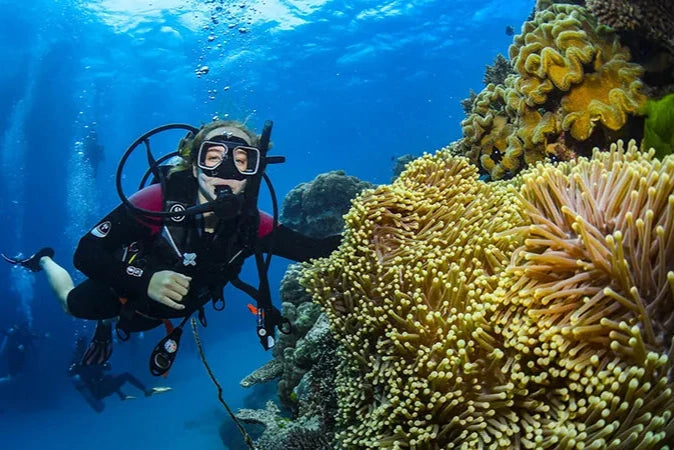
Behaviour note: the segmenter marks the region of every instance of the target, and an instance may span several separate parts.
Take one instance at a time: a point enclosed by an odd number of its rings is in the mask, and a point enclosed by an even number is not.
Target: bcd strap
[[[200,307],[198,311],[198,317],[199,321],[204,328],[207,327],[207,320],[204,309],[203,307]],[[223,300],[223,306],[224,304],[224,298]]]
[[[115,327],[116,334],[118,338],[120,341],[125,342],[129,340],[130,336],[129,332],[125,330],[119,326],[119,322],[118,321]]]
[[[130,337],[130,333],[122,327],[120,327],[120,320],[118,320],[115,326],[115,331],[118,338],[123,342],[128,341]],[[119,300],[122,306],[120,313],[121,318],[126,316],[127,319],[129,319],[129,314],[128,308],[125,307],[127,303],[128,299],[124,297],[119,297]],[[133,312],[129,313],[133,314]]]
[[[277,328],[285,334],[289,334],[292,330],[290,322],[285,318],[283,318],[279,310],[272,304],[267,272],[268,265],[265,262],[262,252],[258,250],[255,254],[256,261],[260,283],[257,300],[258,304],[257,333],[264,350],[268,350],[275,345],[275,329]]]

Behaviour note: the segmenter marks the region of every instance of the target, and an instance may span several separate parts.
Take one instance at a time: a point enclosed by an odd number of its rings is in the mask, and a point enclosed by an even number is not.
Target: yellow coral
[[[345,243],[330,259],[316,263],[305,282],[312,293],[325,307],[336,335],[344,347],[348,361],[338,377],[340,423],[348,427],[340,436],[341,443],[350,448],[371,448],[392,447],[396,441],[419,446],[434,442],[450,442],[465,432],[465,442],[479,442],[479,429],[470,430],[470,423],[486,425],[486,410],[505,388],[493,377],[484,376],[486,372],[499,372],[491,353],[495,351],[484,305],[479,300],[482,294],[493,289],[512,252],[522,242],[503,234],[528,222],[521,215],[515,190],[511,186],[479,183],[475,167],[463,158],[454,158],[444,151],[432,157],[428,155],[413,162],[393,185],[380,187],[361,196],[347,216]]]
[[[512,125],[504,111],[504,91],[502,87],[490,84],[475,99],[472,114],[462,122],[466,145],[471,145],[463,152],[473,160],[481,160],[484,167],[489,171],[500,162],[500,154],[506,152],[508,135],[512,134]]]
[[[545,159],[549,144],[559,143],[567,147],[576,142],[588,141],[598,128],[608,132],[619,131],[625,127],[630,116],[640,115],[646,99],[640,77],[643,73],[641,66],[629,62],[629,51],[620,45],[615,33],[597,25],[596,20],[580,6],[556,4],[536,13],[534,19],[523,24],[522,34],[515,37],[508,51],[517,74],[507,77],[503,86],[490,86],[484,98],[492,100],[461,123],[464,129],[464,152],[473,162],[478,163],[496,179],[506,174],[513,175],[524,167]],[[507,142],[506,150],[494,146],[495,140],[482,140],[482,135],[473,131],[480,118],[497,116],[508,123],[498,129],[498,143]],[[567,154],[582,153],[577,147]]]
[[[568,91],[573,84],[581,83],[584,76],[583,66],[593,61],[597,51],[595,47],[597,40],[595,36],[588,35],[583,28],[588,25],[588,17],[582,14],[582,8],[557,5],[553,8],[537,14],[534,21],[526,22],[521,35],[515,36],[513,45],[509,47],[509,54],[515,68],[521,77],[516,88],[524,95],[528,105],[532,107],[545,103],[549,92],[555,88],[561,91]]]
[[[451,157],[446,150],[415,160],[394,184],[364,193],[346,217],[345,243],[333,255],[306,268],[303,283],[328,314],[345,359],[338,376],[340,443],[344,448],[551,448],[606,448],[640,444],[646,449],[674,439],[672,384],[667,379],[671,358],[667,355],[674,323],[674,157],[661,162],[620,144],[590,160],[556,166],[542,165],[508,183],[482,184],[466,159]]]
[[[610,130],[618,130],[624,126],[627,121],[627,114],[637,114],[648,98],[640,92],[643,86],[638,77],[643,73],[641,68],[617,58],[598,67],[598,71],[586,76],[582,84],[574,88],[561,100],[562,108],[566,114],[561,125],[565,130],[569,130],[574,138],[581,141],[589,138],[596,124],[600,123]]]

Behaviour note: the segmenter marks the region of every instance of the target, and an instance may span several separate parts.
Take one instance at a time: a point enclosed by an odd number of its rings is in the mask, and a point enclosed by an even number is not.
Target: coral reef
[[[281,379],[278,384],[279,399],[284,406],[294,410],[296,405],[296,400],[293,400],[293,392],[304,376],[311,368],[314,362],[319,359],[322,347],[322,343],[327,337],[329,330],[327,323],[322,325],[317,322],[320,315],[320,306],[313,303],[304,303],[297,308],[300,314],[296,316],[286,315],[286,307],[290,304],[284,304],[284,315],[295,324],[303,323],[304,327],[295,329],[293,334],[288,336],[289,340],[284,343],[282,352],[277,355],[282,360],[283,371]],[[301,323],[298,317],[304,317]]]
[[[670,0],[586,0],[586,6],[591,13],[598,18],[601,23],[607,25],[616,30],[627,30],[636,32],[646,37],[653,43],[661,45],[670,52],[674,53],[674,1]]]
[[[284,199],[280,221],[285,225],[310,236],[317,237],[340,233],[344,224],[342,216],[350,207],[351,200],[364,189],[371,188],[372,184],[347,175],[342,171],[334,171],[319,175],[312,181],[300,184],[288,193]]]
[[[314,302],[297,280],[301,274],[299,265],[290,265],[281,282],[282,315],[292,323],[292,334],[279,334],[277,344],[272,351],[274,359],[241,381],[241,386],[248,387],[279,378],[277,392],[280,404],[293,415],[293,420],[284,419],[284,424],[302,429],[307,421],[313,421],[312,430],[298,436],[297,442],[313,442],[311,436],[320,436],[321,441],[331,439],[336,407],[334,384],[335,350],[336,343],[329,330],[327,319],[320,320],[321,308]],[[320,175],[310,182],[299,185],[285,199],[281,220],[284,224],[309,235],[319,237],[342,232],[344,223],[342,217],[349,209],[352,199],[359,192],[373,185],[346,175],[341,170]],[[284,440],[277,448],[291,448],[292,441]]]
[[[329,323],[325,314],[317,322],[315,327],[322,330],[315,345],[316,358],[311,361],[311,367],[294,390],[297,400],[297,417],[314,417],[318,418],[324,433],[330,437],[334,434],[334,430],[337,413],[337,397],[335,381],[336,369],[339,363],[338,351],[338,345],[329,329]]]
[[[395,181],[405,169],[408,163],[419,157],[414,155],[406,154],[395,159],[395,164],[393,170],[393,175],[391,179],[391,182]]]
[[[477,95],[471,88],[469,92],[469,97],[460,101],[462,108],[464,111],[467,116],[473,112],[473,104],[477,97]]]
[[[492,66],[487,65],[483,79],[485,86],[503,84],[507,76],[514,73],[510,62],[502,55],[498,54]],[[471,89],[468,98],[461,100],[462,107],[467,116],[473,112],[473,105],[478,95]],[[398,175],[403,171],[402,170],[396,174]]]
[[[620,45],[618,38],[614,32],[598,25],[596,21],[583,7],[563,4],[553,4],[535,13],[534,19],[525,23],[509,49],[509,55],[515,74],[509,75],[502,84],[489,84],[474,100],[472,113],[462,123],[464,153],[494,179],[509,178],[524,168],[548,157],[550,152],[561,161],[565,155],[584,154],[588,157],[594,144],[626,134],[635,135],[633,128],[640,129],[640,122],[631,119],[639,116],[646,100],[641,79],[643,68],[631,62],[628,49]]]
[[[446,149],[433,157],[426,155],[412,163],[395,183],[363,194],[346,217],[347,229],[344,243],[331,258],[322,260],[307,270],[303,282],[326,310],[335,336],[343,348],[343,362],[337,375],[339,442],[346,448],[388,448],[400,446],[422,446],[430,442],[445,443],[447,438],[439,429],[468,408],[458,395],[481,378],[482,368],[475,364],[468,372],[448,358],[460,354],[471,337],[464,325],[483,322],[479,298],[486,289],[493,289],[511,254],[522,242],[502,234],[526,224],[513,188],[496,183],[488,185],[477,180],[477,170],[464,158],[452,158]]]
[[[274,403],[269,401],[265,410],[242,409],[236,414],[237,418],[248,425],[261,425],[264,429],[261,436],[254,442],[257,449],[264,450],[331,450],[330,437],[320,430],[316,420],[293,421],[281,415],[280,410]]]
[[[312,302],[310,297],[298,281],[300,273],[298,265],[290,265],[281,282],[282,314],[293,324],[292,334],[279,334],[277,344],[273,350],[273,356],[279,360],[283,369],[278,385],[279,399],[282,405],[296,411],[298,402],[294,399],[294,390],[317,358],[316,349],[320,343],[316,341],[323,338],[321,331],[327,331],[327,327],[318,327],[311,335],[307,335],[314,325],[320,315],[320,306]],[[341,232],[344,225],[343,216],[348,210],[354,197],[361,191],[373,187],[370,183],[361,181],[355,177],[345,175],[344,171],[335,171],[319,175],[314,180],[299,185],[291,191],[285,199],[281,221],[286,225],[308,235],[320,237]]]
[[[626,150],[620,142],[607,151],[556,166],[543,163],[509,182],[480,183],[476,167],[444,150],[413,162],[394,184],[363,193],[347,216],[345,243],[329,258],[308,265],[302,281],[327,311],[334,335],[341,345],[343,359],[337,376],[339,413],[336,439],[343,448],[591,448],[654,448],[674,441],[674,399],[668,373],[671,369],[674,318],[674,156],[661,161],[653,159],[654,152],[640,153],[632,141]]]
[[[281,282],[280,295],[282,303],[289,303],[298,306],[303,303],[310,302],[311,298],[306,292],[299,282],[299,278],[301,274],[301,266],[298,264],[290,264],[287,269]],[[345,210],[342,214],[346,213]]]
[[[507,76],[514,73],[513,69],[510,62],[503,55],[499,53],[496,57],[492,66],[487,65],[483,79],[484,85],[494,84],[496,85],[504,83]]]
[[[243,387],[249,387],[254,385],[271,381],[281,376],[283,372],[283,366],[280,360],[272,359],[264,365],[253,372],[240,381],[240,385]]]

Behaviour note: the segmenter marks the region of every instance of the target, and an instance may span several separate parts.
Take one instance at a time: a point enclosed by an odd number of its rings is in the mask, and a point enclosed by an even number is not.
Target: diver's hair
[[[260,137],[241,122],[236,120],[218,120],[202,125],[197,134],[190,133],[179,142],[178,148],[178,152],[182,160],[169,172],[171,173],[191,169],[193,165],[197,150],[201,145],[206,135],[213,130],[222,127],[226,127],[235,128],[241,131],[246,135],[250,145],[255,147],[259,146],[260,141]]]

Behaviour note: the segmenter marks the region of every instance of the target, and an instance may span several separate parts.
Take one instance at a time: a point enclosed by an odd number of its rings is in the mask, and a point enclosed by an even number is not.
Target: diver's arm
[[[148,239],[151,235],[151,229],[132,215],[124,205],[120,205],[107,215],[89,232],[81,238],[74,255],[74,266],[88,277],[94,280],[110,286],[122,297],[130,294],[143,295],[147,292],[147,289],[152,273],[122,261],[115,253],[125,246],[133,242]]]
[[[326,257],[339,246],[342,239],[342,235],[333,235],[323,238],[315,238],[304,235],[289,228],[283,225],[278,225],[273,233],[267,234],[258,241],[259,248],[266,251],[269,247],[269,240],[273,238],[273,243],[272,254],[279,256],[295,261],[300,262],[306,261],[312,258]]]

